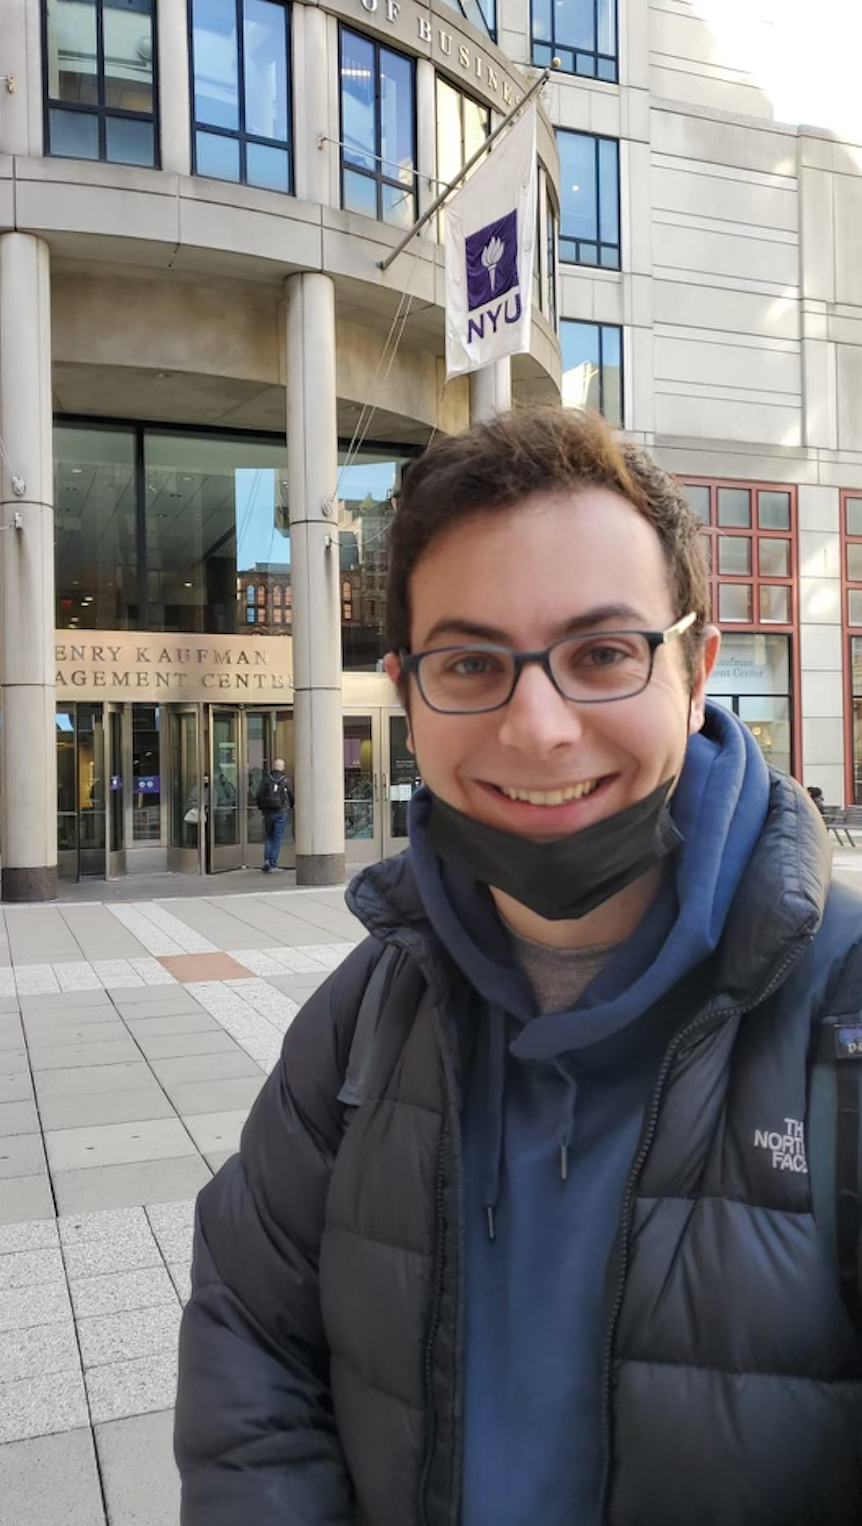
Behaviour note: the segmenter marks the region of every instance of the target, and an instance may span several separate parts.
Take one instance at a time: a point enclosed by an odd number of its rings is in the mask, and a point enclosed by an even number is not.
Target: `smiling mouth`
[[[522,802],[541,807],[553,807],[584,798],[595,791],[601,781],[596,779],[581,782],[564,788],[544,791],[502,786],[496,786],[499,792],[512,801]]]

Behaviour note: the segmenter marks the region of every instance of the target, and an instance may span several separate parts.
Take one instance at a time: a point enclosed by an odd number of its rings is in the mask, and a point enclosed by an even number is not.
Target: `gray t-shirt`
[[[542,1013],[565,1011],[573,1007],[613,953],[616,944],[601,944],[583,948],[558,948],[538,943],[517,934],[510,927],[509,934],[517,962],[530,984]]]

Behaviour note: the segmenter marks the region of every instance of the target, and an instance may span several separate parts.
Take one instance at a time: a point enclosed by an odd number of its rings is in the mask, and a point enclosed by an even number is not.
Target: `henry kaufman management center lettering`
[[[536,213],[536,108],[532,102],[446,209],[446,377],[473,371],[504,357],[529,350]]]
[[[192,642],[185,638],[142,640],[124,633],[104,633],[98,641],[67,641],[68,632],[57,632],[55,654],[57,692],[72,692],[81,698],[119,697],[146,692],[170,699],[188,701],[293,695],[292,642],[289,637],[261,637],[250,640],[242,637],[200,638]]]

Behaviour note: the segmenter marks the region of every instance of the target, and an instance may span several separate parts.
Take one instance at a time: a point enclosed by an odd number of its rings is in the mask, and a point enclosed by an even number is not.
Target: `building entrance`
[[[371,862],[402,850],[408,846],[407,830],[409,801],[421,781],[415,760],[407,745],[407,720],[401,711],[373,708],[366,712],[347,712],[343,720],[345,819],[345,851],[348,864]]]
[[[109,878],[125,872],[125,810],[129,776],[126,755],[129,740],[124,733],[122,708],[108,704],[71,702],[57,707],[56,730],[58,777],[58,877],[75,880],[87,877]]]
[[[293,710],[254,710],[241,707],[211,706],[208,712],[208,801],[206,847],[208,873],[262,865],[264,828],[263,818],[256,804],[256,793],[261,780],[276,758],[283,758],[287,779],[294,780]],[[289,813],[280,858],[282,867],[292,867],[295,862],[293,813]]]

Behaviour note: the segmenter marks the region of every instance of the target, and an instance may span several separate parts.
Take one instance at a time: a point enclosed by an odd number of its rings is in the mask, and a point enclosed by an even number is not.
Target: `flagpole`
[[[439,209],[450,194],[465,178],[475,165],[509,126],[523,108],[547,81],[554,69],[559,67],[561,61],[555,57],[551,65],[547,67],[518,103],[474,153],[456,176],[444,189],[404,236],[396,247],[382,260],[378,262],[378,269],[385,271],[426,223]]]

